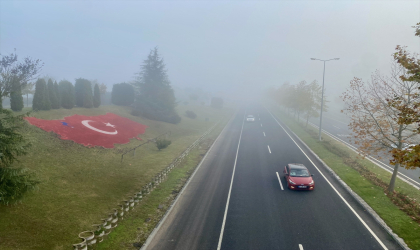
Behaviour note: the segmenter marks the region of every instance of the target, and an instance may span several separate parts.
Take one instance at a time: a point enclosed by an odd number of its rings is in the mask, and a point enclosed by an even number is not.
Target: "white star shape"
[[[115,128],[115,125],[113,125],[109,123],[103,123],[107,126],[111,126],[109,127]]]

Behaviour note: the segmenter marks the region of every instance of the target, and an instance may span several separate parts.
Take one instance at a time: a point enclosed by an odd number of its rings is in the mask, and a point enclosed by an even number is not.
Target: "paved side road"
[[[298,146],[274,118],[265,108],[259,105],[254,105],[245,108],[235,116],[222,133],[201,164],[193,177],[177,200],[173,208],[148,240],[142,249],[297,249],[401,249],[394,241],[322,167],[315,157],[303,149],[302,145]],[[282,172],[285,165],[292,162],[305,164],[314,176],[316,187],[314,191],[289,191]],[[257,118],[255,122],[244,122],[244,115],[253,114]]]

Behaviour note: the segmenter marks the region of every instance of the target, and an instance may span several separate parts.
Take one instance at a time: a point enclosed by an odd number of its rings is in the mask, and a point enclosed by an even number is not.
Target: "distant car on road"
[[[246,119],[247,122],[254,122],[255,120],[254,116],[252,115],[248,115]]]
[[[286,165],[283,172],[288,185],[288,188],[294,190],[313,190],[315,187],[314,181],[312,177],[313,176],[306,167],[302,164],[295,163],[291,163],[287,165]]]
[[[408,149],[409,151],[413,150],[409,147],[416,146],[415,144],[402,143],[402,150],[404,150]],[[392,149],[393,148],[397,148],[397,145],[395,144],[391,144]]]

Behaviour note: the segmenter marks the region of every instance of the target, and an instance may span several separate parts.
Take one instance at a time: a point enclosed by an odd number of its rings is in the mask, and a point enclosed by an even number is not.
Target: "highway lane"
[[[220,249],[298,249],[300,243],[304,249],[384,249],[380,244],[329,185],[312,164],[271,116],[268,112],[261,108],[247,111],[260,114],[256,123],[249,123],[244,127],[235,175],[222,243]],[[294,162],[304,164],[315,176],[316,191],[301,191],[281,190],[276,173],[280,174],[283,187],[287,187],[282,171],[285,165]],[[352,198],[346,195],[346,200],[350,201],[353,208],[360,214],[364,214],[364,219],[380,240],[389,249],[399,249],[389,237],[363,210]],[[336,184],[334,179],[328,180]],[[271,148],[269,153],[267,145]],[[261,136],[264,132],[266,136]]]
[[[351,145],[356,146],[352,141],[351,143],[349,136],[351,132],[348,127],[346,121],[339,120],[339,118],[334,118],[327,116],[323,116],[323,124],[322,128],[326,131],[337,137],[342,140],[343,140]],[[414,169],[415,170],[410,169],[410,170],[403,168],[399,168],[399,172],[411,179],[410,182],[415,182],[416,186],[420,188],[420,168]],[[374,157],[375,159],[385,165],[388,170],[392,171],[394,166],[390,165],[389,162],[391,158],[390,156],[384,153],[381,160]],[[310,121],[315,128],[319,129],[319,118],[311,118]],[[405,176],[400,176],[403,178]]]
[[[144,249],[216,249],[219,245],[221,249],[301,249],[375,249],[400,249],[396,243],[336,182],[332,177],[325,173],[326,179],[322,176],[305,155],[263,106],[248,107],[248,114],[259,115],[254,123],[243,123],[245,112],[239,112],[223,132],[194,176],[166,218],[148,240]],[[287,190],[282,171],[285,165],[292,162],[304,163],[315,176],[316,190],[312,192]],[[324,172],[314,156],[308,156]],[[329,180],[343,198],[338,195],[330,185]],[[276,172],[278,171],[284,191],[281,187]],[[236,161],[236,165],[234,178],[231,178]],[[226,206],[229,195],[229,207]],[[355,214],[359,215],[360,221]],[[368,227],[373,233],[369,232]]]
[[[159,228],[150,236],[142,249],[171,249],[175,250],[196,249],[215,249],[218,243],[225,207],[235,159],[236,153],[244,116],[244,112],[240,112],[234,117],[222,132],[199,166],[191,180],[177,199],[176,203]]]

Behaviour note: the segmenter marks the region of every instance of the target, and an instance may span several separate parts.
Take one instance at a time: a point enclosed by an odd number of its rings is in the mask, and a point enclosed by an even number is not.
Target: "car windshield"
[[[248,115],[248,118],[253,118],[253,116],[252,115]]]
[[[310,176],[308,170],[304,169],[291,169],[290,172],[290,176],[299,177],[308,177]]]

